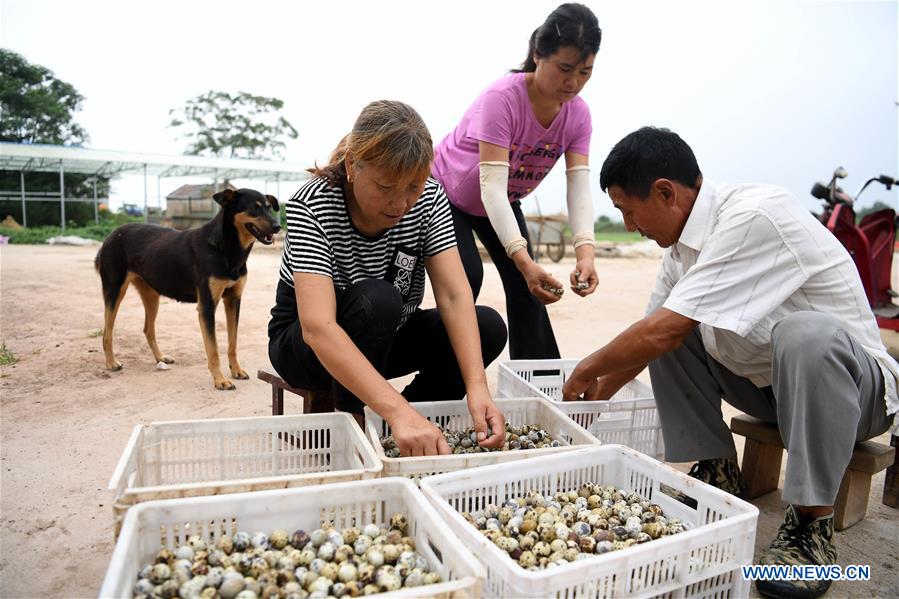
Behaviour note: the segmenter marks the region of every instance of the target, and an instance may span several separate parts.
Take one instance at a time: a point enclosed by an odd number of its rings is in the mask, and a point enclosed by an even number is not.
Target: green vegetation
[[[87,132],[74,121],[74,113],[78,111],[84,98],[72,85],[56,78],[50,70],[42,66],[30,63],[19,54],[5,49],[0,49],[0,69],[3,84],[0,88],[0,101],[3,109],[0,113],[0,140],[18,143],[36,143],[81,145],[88,140]]]
[[[894,208],[887,204],[880,201],[876,201],[872,206],[865,208],[856,208],[856,222],[860,223],[863,218],[868,214],[882,210]]]
[[[0,344],[0,365],[4,366],[9,365],[16,363],[17,359],[14,355],[11,350],[6,347],[5,343]]]
[[[76,227],[73,222],[64,232],[60,227],[49,226],[33,227],[18,229],[0,227],[0,235],[9,237],[9,244],[46,244],[47,240],[53,237],[62,235],[75,236],[102,241],[116,228],[122,224],[133,222],[143,222],[143,218],[128,216],[122,213],[110,214],[101,212],[101,219],[99,224]]]
[[[29,63],[22,55],[0,48],[0,141],[17,143],[80,146],[88,141],[87,131],[75,122],[75,113],[80,110],[83,98],[74,86],[55,77],[52,71],[40,65]],[[59,172],[29,172],[24,175],[24,184],[27,194],[32,197],[43,197],[51,200],[27,202],[27,221],[30,226],[61,226],[58,200],[60,181]],[[93,197],[95,184],[97,196],[102,198],[109,196],[109,177],[66,172],[64,179],[65,195],[67,199]],[[70,201],[66,203],[65,220],[77,226],[83,226],[93,222],[94,208],[91,202]],[[20,223],[24,223],[21,200],[8,197],[0,202],[0,220],[9,214]],[[0,190],[19,190],[22,183],[20,171],[0,169]]]
[[[104,224],[85,227],[68,228],[64,231],[59,227],[46,226],[42,227],[31,227],[24,229],[15,229],[0,227],[0,235],[9,236],[9,244],[46,244],[48,239],[61,235],[74,236],[103,241],[116,225]]]
[[[612,221],[610,217],[602,215],[596,219],[594,227],[595,237],[596,241],[601,242],[624,243],[635,243],[643,240],[642,236],[636,232],[628,232],[622,221]],[[572,232],[569,224],[565,222],[564,229],[564,234],[567,238],[571,237]]]
[[[170,110],[172,118],[169,126],[178,129],[188,144],[185,153],[192,155],[208,155],[235,158],[279,158],[286,145],[282,138],[295,139],[299,136],[296,130],[280,113],[284,104],[281,99],[240,92],[233,95],[226,92],[209,91],[187,101],[183,108]]]
[[[602,241],[618,243],[635,243],[643,240],[642,236],[637,232],[617,231],[603,231],[594,233],[597,241]]]
[[[622,221],[613,221],[609,216],[601,215],[596,219],[594,227],[596,241],[602,241],[618,243],[632,243],[642,241],[641,235],[636,232],[628,232]]]

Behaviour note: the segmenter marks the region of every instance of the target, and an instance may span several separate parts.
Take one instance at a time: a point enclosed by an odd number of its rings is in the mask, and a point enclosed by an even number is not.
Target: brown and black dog
[[[102,245],[94,262],[101,279],[105,309],[103,344],[107,369],[118,370],[123,367],[113,356],[113,332],[116,313],[130,283],[137,289],[145,307],[144,333],[157,363],[171,364],[173,360],[162,353],[156,342],[155,323],[161,295],[183,302],[197,303],[200,327],[207,357],[207,364],[216,388],[222,390],[236,389],[233,382],[222,374],[215,334],[215,311],[220,300],[224,301],[228,338],[228,355],[231,378],[248,379],[248,375],[239,365],[236,353],[240,300],[247,276],[246,262],[255,240],[267,245],[273,243],[273,237],[281,228],[271,210],[279,210],[277,198],[249,189],[228,190],[214,194],[214,200],[222,206],[220,212],[200,228],[181,232],[160,226],[144,224],[126,224],[114,230]]]

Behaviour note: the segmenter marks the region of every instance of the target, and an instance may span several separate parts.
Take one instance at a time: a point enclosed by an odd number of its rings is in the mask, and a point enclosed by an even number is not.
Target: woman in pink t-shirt
[[[431,174],[443,184],[451,204],[458,247],[475,298],[479,295],[484,269],[472,235],[476,233],[497,267],[505,290],[509,329],[510,357],[514,359],[560,358],[545,305],[560,300],[563,284],[534,262],[520,200],[534,190],[563,154],[566,162],[568,210],[577,262],[569,281],[573,292],[582,297],[593,293],[599,283],[594,264],[593,206],[589,186],[588,153],[592,129],[589,108],[578,95],[589,79],[602,34],[595,15],[582,4],[564,4],[555,9],[531,37],[527,56],[521,68],[488,86],[468,109],[457,127],[437,145]]]

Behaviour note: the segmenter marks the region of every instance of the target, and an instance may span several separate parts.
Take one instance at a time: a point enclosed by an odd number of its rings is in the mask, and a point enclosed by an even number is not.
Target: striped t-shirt
[[[403,299],[401,326],[422,302],[425,286],[424,258],[435,255],[456,245],[453,223],[448,201],[442,187],[436,180],[429,178],[420,197],[411,210],[393,227],[374,237],[365,236],[354,227],[348,212],[342,187],[330,185],[325,178],[315,178],[303,185],[286,204],[287,230],[280,268],[280,278],[293,288],[293,273],[313,273],[331,277],[338,291],[364,279],[386,279],[397,288]]]

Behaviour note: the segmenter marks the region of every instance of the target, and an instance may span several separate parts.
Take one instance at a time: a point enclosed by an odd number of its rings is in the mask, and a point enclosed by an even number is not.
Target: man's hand
[[[595,390],[598,380],[594,377],[586,377],[580,374],[576,367],[564,384],[562,390],[562,395],[563,401],[574,401],[584,399],[583,395],[590,390]]]
[[[638,368],[611,373],[588,380],[587,386],[583,392],[583,397],[574,397],[571,399],[582,399],[590,401],[603,401],[611,399],[625,384],[632,380],[643,370],[644,366]],[[565,387],[563,387],[563,399],[570,400],[564,396],[565,391]]]
[[[388,421],[398,449],[403,457],[411,457],[452,454],[442,432],[433,424],[410,407]]]
[[[472,417],[478,441],[478,446],[486,448],[501,448],[505,440],[505,420],[503,415],[493,402],[485,385],[476,388],[467,390],[469,411]]]
[[[579,296],[584,297],[593,293],[598,288],[598,276],[595,269],[594,261],[592,257],[588,259],[578,260],[575,267],[570,276],[570,282],[572,291]]]

